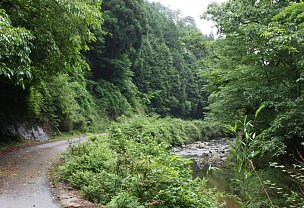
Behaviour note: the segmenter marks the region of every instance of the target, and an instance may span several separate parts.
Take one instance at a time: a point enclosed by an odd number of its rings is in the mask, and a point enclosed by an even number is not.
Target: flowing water
[[[209,169],[209,165],[202,168],[198,166],[197,162],[196,161],[192,159],[193,163],[192,162],[191,167],[193,171],[193,177],[197,177],[208,180],[207,184],[207,188],[215,188],[220,192],[229,194],[231,192],[229,184],[229,173],[228,173],[224,170],[216,168],[217,169]],[[225,203],[225,208],[237,208],[238,206],[235,200],[228,196],[224,196],[223,200]]]
[[[222,199],[225,203],[225,208],[237,208],[238,206],[235,200],[228,196],[231,192],[229,184],[230,177],[228,172],[225,170],[217,167],[223,167],[225,163],[227,154],[229,149],[229,140],[213,140],[209,142],[199,142],[182,147],[184,148],[175,149],[174,154],[180,155],[193,161],[191,165],[191,169],[193,170],[193,177],[197,177],[208,180],[207,185],[208,188],[214,188],[223,193],[227,195]]]

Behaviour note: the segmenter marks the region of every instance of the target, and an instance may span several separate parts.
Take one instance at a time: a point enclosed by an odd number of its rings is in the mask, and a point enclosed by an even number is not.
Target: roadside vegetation
[[[162,119],[150,118],[141,116],[133,119],[126,119],[112,125],[109,130],[109,135],[90,137],[89,141],[76,147],[71,147],[65,156],[65,161],[63,165],[58,168],[61,179],[69,183],[73,187],[81,190],[85,197],[96,203],[108,207],[121,208],[170,207],[189,207],[198,208],[217,207],[218,196],[217,192],[206,189],[206,181],[198,178],[192,180],[192,171],[187,166],[191,161],[170,153],[173,146],[197,140],[200,136],[199,128],[193,123],[183,121],[176,119]]]

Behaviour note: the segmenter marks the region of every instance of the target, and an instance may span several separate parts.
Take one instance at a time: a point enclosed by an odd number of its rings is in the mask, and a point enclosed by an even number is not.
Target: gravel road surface
[[[69,145],[85,141],[85,137],[77,138],[49,143],[34,146],[8,153],[0,156],[0,208],[58,208],[61,206],[54,200],[48,179],[48,171],[52,164],[59,161],[60,155],[62,153],[69,147]]]

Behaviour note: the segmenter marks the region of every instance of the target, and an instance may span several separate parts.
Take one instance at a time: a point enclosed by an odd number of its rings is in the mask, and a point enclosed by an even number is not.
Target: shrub
[[[66,161],[64,165],[59,168],[62,174],[62,179],[68,182],[74,187],[80,189],[85,196],[90,200],[108,207],[123,208],[133,207],[138,208],[158,207],[167,208],[181,207],[196,208],[216,207],[217,194],[205,188],[205,181],[198,179],[192,179],[192,172],[187,166],[189,160],[183,158],[175,155],[171,155],[168,146],[176,143],[176,138],[172,138],[174,132],[180,131],[178,136],[182,143],[187,131],[191,131],[196,128],[192,124],[189,128],[182,121],[168,118],[163,120],[155,117],[150,118],[144,117],[136,117],[128,121],[125,119],[120,123],[114,124],[110,129],[109,135],[105,136],[95,136],[90,138],[89,141],[76,147],[71,147],[66,155]],[[177,126],[172,125],[171,121],[176,121]],[[195,132],[192,136],[198,136]]]
[[[55,76],[49,77],[47,81],[42,81],[35,87],[31,87],[29,91],[29,95],[27,99],[27,107],[30,115],[42,123],[47,124],[53,128],[53,130],[59,130],[65,132],[70,132],[75,130],[86,131],[92,131],[103,128],[99,124],[103,117],[102,112],[98,110],[97,106],[93,97],[86,88],[87,86],[86,82],[83,77],[77,78],[73,76],[64,75]]]
[[[123,134],[129,138],[133,140],[138,141],[146,137],[144,136],[152,137],[159,142],[163,142],[170,146],[178,146],[200,140],[202,139],[203,130],[203,122],[197,121],[186,121],[179,119],[169,117],[160,119],[159,117],[155,116],[149,117],[140,115],[130,118],[122,117],[119,119],[119,123],[113,124],[110,129],[110,132],[116,134],[118,130]],[[112,136],[115,137],[115,135]]]
[[[103,114],[107,115],[110,119],[114,120],[118,118],[120,116],[124,114],[128,114],[132,111],[132,107],[125,96],[122,93],[118,87],[111,83],[104,80],[100,80],[97,82],[93,83],[93,92],[97,103],[99,107],[103,112]]]

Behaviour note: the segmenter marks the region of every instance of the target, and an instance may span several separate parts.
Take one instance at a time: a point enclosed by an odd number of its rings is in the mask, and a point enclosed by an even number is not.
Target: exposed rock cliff
[[[0,136],[7,137],[18,137],[23,139],[36,140],[48,140],[48,136],[46,132],[45,132],[43,128],[36,125],[32,124],[28,122],[24,122],[22,123],[13,123],[15,124],[0,123]]]

